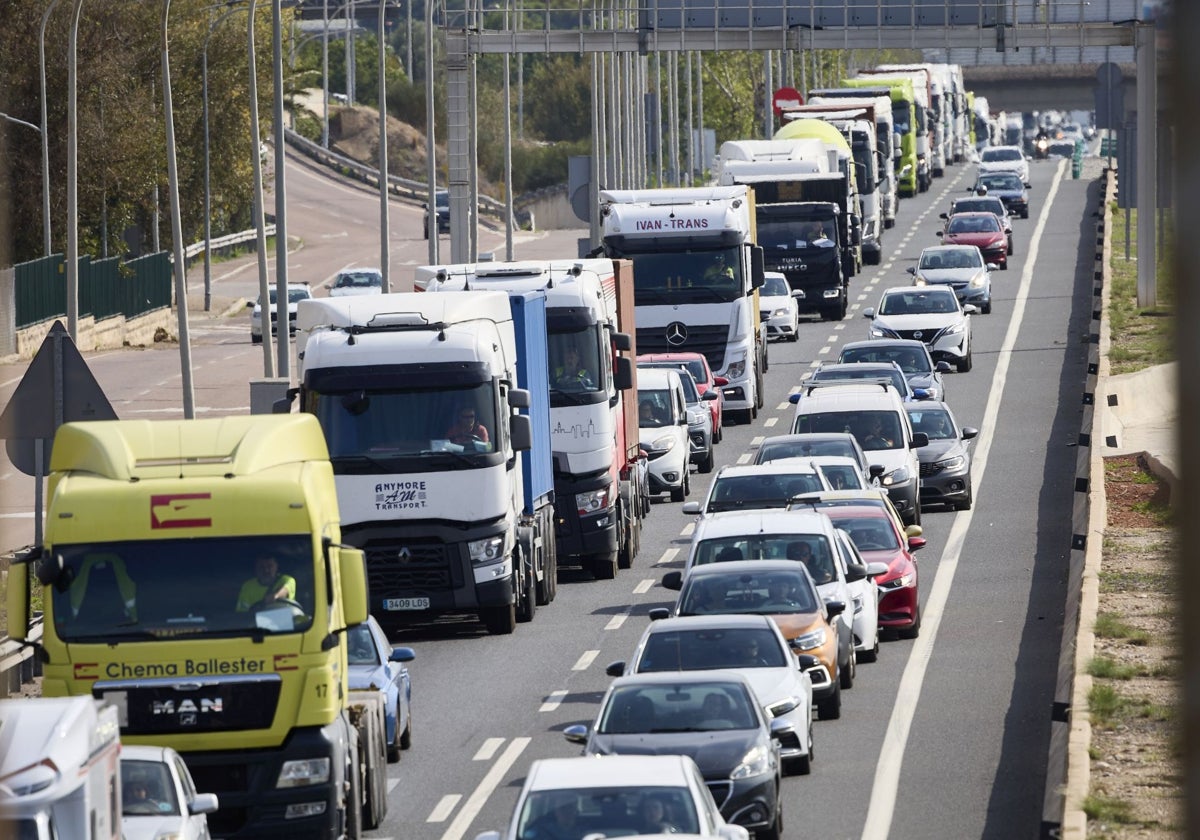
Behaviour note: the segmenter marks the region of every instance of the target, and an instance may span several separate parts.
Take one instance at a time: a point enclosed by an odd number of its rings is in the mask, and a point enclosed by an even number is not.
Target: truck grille
[[[131,735],[189,732],[216,732],[267,729],[272,725],[281,690],[281,682],[277,676],[266,678],[222,677],[218,679],[180,677],[178,687],[174,679],[157,679],[138,682],[101,682],[93,686],[93,695],[99,699],[115,699],[119,696],[125,709],[121,733]]]
[[[364,548],[366,559],[370,592],[376,597],[403,592],[441,590],[452,590],[455,586],[453,578],[454,565],[444,542],[422,542],[414,541],[405,543],[371,544]]]
[[[698,352],[704,354],[714,372],[723,369],[726,344],[728,340],[728,327],[724,325],[698,326],[687,325],[686,336],[680,344],[672,344],[667,341],[667,327],[643,328],[636,329],[638,354],[681,352]]]

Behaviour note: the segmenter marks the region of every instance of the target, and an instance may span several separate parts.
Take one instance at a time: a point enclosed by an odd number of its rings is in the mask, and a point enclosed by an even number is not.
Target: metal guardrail
[[[32,681],[34,677],[40,675],[40,662],[35,656],[35,646],[31,643],[40,643],[43,634],[42,617],[39,613],[35,618],[30,630],[28,642],[15,642],[6,638],[0,641],[0,699],[20,691],[21,686]]]
[[[213,251],[218,253],[223,250],[250,242],[255,242],[257,237],[257,229],[250,229],[210,239],[210,246]],[[185,259],[190,262],[203,254],[205,247],[205,241],[200,241],[186,247],[184,251]],[[265,237],[275,236],[276,228],[275,224],[266,224],[265,229]]]

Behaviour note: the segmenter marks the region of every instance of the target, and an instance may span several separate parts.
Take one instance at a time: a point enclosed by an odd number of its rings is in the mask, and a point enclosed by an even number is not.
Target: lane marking
[[[654,586],[656,580],[650,579],[643,579],[634,587],[633,594],[638,594],[636,595],[644,594]]]
[[[776,410],[779,411],[787,410],[790,406],[789,402],[785,401],[785,402],[778,404]]]
[[[618,615],[613,616],[604,628],[607,631],[614,631],[620,629],[623,625],[628,615],[626,612]]]
[[[764,427],[769,428],[774,426],[778,423],[778,418],[772,417],[764,420]]]
[[[736,463],[739,465],[743,465],[749,463],[751,459],[751,455],[748,453],[744,453],[738,456]]]
[[[550,692],[546,699],[539,708],[538,712],[552,712],[558,709],[562,701],[568,693],[565,689],[563,690],[555,690]]]
[[[476,761],[488,761],[492,759],[496,753],[504,743],[506,739],[500,738],[487,738],[471,760]]]
[[[685,537],[690,537],[694,531],[695,527],[695,522],[690,522],[680,531],[680,536]]]
[[[751,440],[750,445],[752,447],[761,446],[766,436],[756,436]]]
[[[679,552],[679,548],[670,548],[665,550],[655,565],[661,565],[669,563],[673,561]]]
[[[442,797],[425,821],[428,823],[438,823],[443,822],[448,818],[462,798],[461,794],[449,794]],[[393,780],[389,779],[389,794]],[[400,779],[394,780],[398,783]]]
[[[590,667],[599,654],[600,650],[589,650],[584,652],[572,667],[572,671],[583,671]]]
[[[955,514],[951,531],[922,614],[921,634],[915,640],[903,673],[876,768],[862,840],[886,840],[889,835],[897,798],[904,753],[926,672],[958,566],[964,542],[977,507]],[[1042,235],[1066,166],[1065,158],[1060,163],[1031,238],[1011,320],[1000,350],[981,427],[984,431],[979,437],[973,454],[972,477],[973,488],[981,487],[985,473],[1011,361],[1028,299]]]
[[[454,820],[441,837],[441,840],[461,840],[494,791],[531,741],[529,737],[515,738],[472,793]]]

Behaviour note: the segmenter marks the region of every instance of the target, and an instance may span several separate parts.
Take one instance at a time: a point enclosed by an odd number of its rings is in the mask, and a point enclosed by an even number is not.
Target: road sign
[[[63,423],[75,421],[117,419],[114,410],[61,322],[55,322],[29,366],[0,417],[0,437],[6,439],[6,448],[13,465],[26,475],[41,476],[49,462],[51,442],[58,427]],[[43,462],[36,464],[36,443],[43,440]]]
[[[1102,129],[1121,129],[1124,119],[1123,101],[1124,97],[1123,77],[1119,66],[1112,62],[1106,62],[1099,65],[1097,72],[1097,86],[1095,90],[1095,127]]]
[[[772,97],[772,106],[775,116],[781,118],[783,111],[803,105],[804,100],[802,96],[796,89],[789,87],[782,87],[775,91]]]

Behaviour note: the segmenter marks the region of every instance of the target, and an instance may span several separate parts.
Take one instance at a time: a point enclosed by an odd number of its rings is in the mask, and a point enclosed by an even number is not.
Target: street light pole
[[[323,149],[328,149],[329,145],[329,79],[328,56],[329,23],[328,12],[328,0],[322,0],[323,23],[322,56],[323,99],[322,112],[322,129],[321,144]]]
[[[49,168],[46,70],[45,53],[45,32],[50,14],[60,0],[51,0],[42,16],[39,41],[39,55],[41,106],[41,126],[42,164],[44,256],[50,256],[52,249]]]
[[[273,103],[275,175],[276,231],[276,309],[278,329],[277,360],[277,369],[279,378],[290,379],[290,321],[287,288],[287,243],[284,115],[282,55],[282,21],[281,0],[272,0],[272,34],[274,97]]]
[[[249,0],[248,46],[250,123],[251,128],[253,190],[253,202],[252,207],[256,232],[256,245],[260,311],[261,337],[265,378],[275,378],[274,355],[272,349],[272,330],[269,317],[270,293],[268,282],[267,251],[265,228],[261,144],[257,87],[256,46],[255,38],[256,0]]]
[[[183,395],[183,410],[185,419],[194,419],[195,413],[190,352],[190,336],[188,322],[188,307],[184,260],[183,243],[173,112],[168,41],[168,24],[170,0],[164,0],[161,18],[161,55],[166,133],[169,197],[172,233],[176,302],[177,306]]]
[[[385,33],[387,0],[379,0],[378,15],[378,103],[380,127],[379,146],[380,234],[380,264],[382,293],[390,293],[389,273],[390,253],[390,243],[388,171],[387,116],[387,106],[385,70],[386,66],[386,42]]]
[[[67,173],[68,238],[66,259],[67,267],[67,306],[68,332],[72,341],[78,344],[78,224],[79,220],[78,205],[77,164],[78,140],[77,103],[77,51],[78,29],[82,0],[73,0],[69,45],[68,76],[68,150]]]

